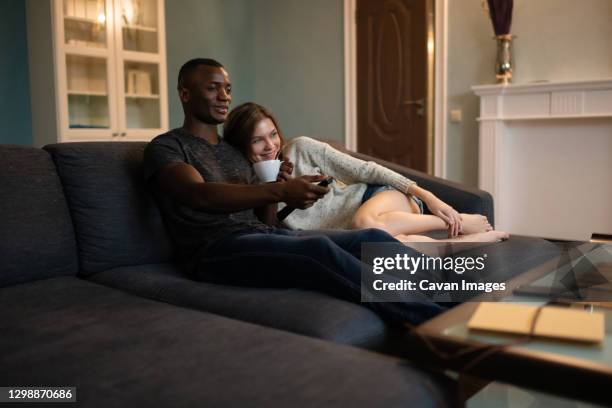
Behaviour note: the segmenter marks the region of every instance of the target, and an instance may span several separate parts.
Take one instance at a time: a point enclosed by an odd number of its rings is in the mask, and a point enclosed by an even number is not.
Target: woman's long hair
[[[229,143],[241,152],[248,157],[248,148],[256,126],[262,120],[267,118],[271,120],[276,128],[281,144],[281,150],[284,144],[284,139],[280,128],[274,116],[264,107],[253,102],[248,102],[240,105],[233,109],[229,114],[223,129],[223,138]]]

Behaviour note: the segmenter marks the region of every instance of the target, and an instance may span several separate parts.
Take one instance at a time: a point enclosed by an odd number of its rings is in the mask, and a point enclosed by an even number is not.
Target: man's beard
[[[214,117],[208,112],[195,112],[194,115],[198,120],[204,123],[211,125],[218,125],[223,124],[225,120],[224,119],[220,120]]]

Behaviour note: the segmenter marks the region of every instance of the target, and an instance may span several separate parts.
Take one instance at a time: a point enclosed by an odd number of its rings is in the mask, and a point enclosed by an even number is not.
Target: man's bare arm
[[[254,212],[258,219],[265,224],[271,226],[275,226],[277,223],[277,203],[269,204],[265,206],[254,208]]]
[[[330,188],[318,186],[312,183],[321,180],[324,176],[304,176],[285,183],[273,183],[258,185],[253,185],[206,182],[195,168],[185,163],[176,163],[163,167],[156,175],[154,181],[163,193],[190,207],[211,212],[228,213],[255,208],[278,202],[285,202],[299,208],[307,208],[328,192]]]

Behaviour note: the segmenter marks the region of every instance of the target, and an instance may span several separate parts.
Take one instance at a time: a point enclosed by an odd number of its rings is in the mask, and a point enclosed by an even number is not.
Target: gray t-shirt
[[[201,138],[190,134],[181,128],[177,128],[154,138],[147,146],[144,153],[144,168],[145,178],[148,183],[158,170],[170,164],[184,162],[194,167],[202,176],[205,182],[218,182],[236,184],[252,184],[257,180],[252,167],[244,156],[221,138],[219,143],[214,145]],[[160,207],[165,223],[178,250],[181,261],[189,263],[196,254],[206,256],[212,244],[231,234],[242,231],[262,232],[270,228],[259,221],[252,209],[231,213],[211,213],[201,210],[196,210],[176,202],[153,186],[153,191]]]

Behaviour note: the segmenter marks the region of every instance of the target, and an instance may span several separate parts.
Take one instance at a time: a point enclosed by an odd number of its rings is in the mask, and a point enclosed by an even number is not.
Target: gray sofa
[[[141,165],[144,143],[72,143],[47,146],[43,149],[9,146],[0,146],[0,307],[0,383],[4,385],[76,385],[78,401],[83,405],[138,405],[173,406],[214,405],[355,405],[396,406],[403,405],[442,406],[455,405],[455,383],[444,376],[389,355],[399,353],[404,332],[390,327],[366,307],[325,294],[294,288],[250,288],[223,286],[189,280],[177,265],[158,210],[144,184]],[[492,219],[492,202],[489,195],[403,168],[395,168],[453,204],[459,211],[485,213]],[[499,245],[499,273],[509,277],[533,264],[551,254],[546,241],[520,236]]]

